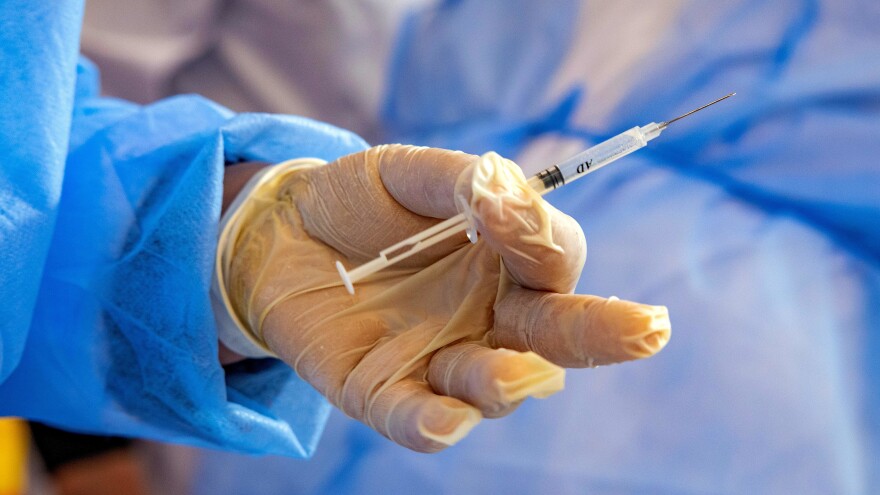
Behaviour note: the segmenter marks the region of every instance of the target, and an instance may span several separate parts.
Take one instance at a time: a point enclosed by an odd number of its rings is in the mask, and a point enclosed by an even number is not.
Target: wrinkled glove
[[[228,264],[222,275],[232,310],[250,337],[279,356],[339,408],[399,444],[421,452],[436,452],[459,441],[482,418],[506,415],[527,397],[544,397],[563,389],[564,367],[589,367],[651,356],[669,341],[670,325],[666,308],[572,293],[586,258],[586,243],[580,225],[536,195],[515,163],[490,153],[481,157],[446,150],[386,144],[344,157],[328,165],[295,168],[266,182],[241,206],[240,227],[221,249]],[[481,237],[474,245],[462,233],[357,283],[354,296],[346,291],[333,264],[339,260],[350,269],[374,258],[379,251],[458,213],[460,203],[470,207]]]

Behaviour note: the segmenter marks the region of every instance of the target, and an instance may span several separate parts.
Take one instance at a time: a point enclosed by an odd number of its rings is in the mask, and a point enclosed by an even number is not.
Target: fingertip
[[[366,411],[365,422],[394,442],[417,452],[428,453],[438,452],[461,441],[482,419],[480,412],[473,406],[455,398],[435,394],[427,383],[410,379],[403,379],[380,392]]]
[[[482,419],[481,413],[475,408],[458,400],[448,397],[437,396],[436,398],[428,402],[421,411],[417,427],[420,434],[427,440],[440,444],[441,448],[433,447],[430,442],[425,444],[426,448],[425,452],[434,452],[457,443],[467,435]]]
[[[653,356],[667,345],[671,336],[671,323],[669,317],[668,309],[664,306],[639,305],[628,310],[628,317],[629,325],[621,333],[621,339],[624,344],[624,348],[633,359],[641,359]]]
[[[522,352],[509,351],[515,353],[513,360],[515,364],[502,369],[498,371],[497,385],[501,397],[508,402],[514,403],[529,397],[541,399],[546,398],[564,389],[565,379],[565,369],[552,363],[532,351]]]
[[[495,349],[472,343],[465,343],[447,348],[439,352],[432,358],[428,372],[428,381],[437,392],[462,400],[478,408],[484,417],[495,418],[509,414],[527,397],[544,398],[564,389],[565,370],[533,352],[519,352],[508,349]]]
[[[570,331],[580,335],[577,341],[582,343],[590,366],[606,365],[650,357],[660,351],[669,341],[671,330],[667,308],[663,306],[655,306],[619,299],[615,297],[606,299],[595,296],[572,296],[580,299],[583,317],[580,323],[572,323]]]

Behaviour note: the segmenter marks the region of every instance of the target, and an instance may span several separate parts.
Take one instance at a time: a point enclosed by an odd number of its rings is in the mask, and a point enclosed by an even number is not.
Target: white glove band
[[[219,226],[219,235],[210,295],[219,340],[232,351],[243,356],[253,358],[276,357],[274,353],[255,337],[253,333],[243,322],[232,306],[224,280],[234,254],[232,249],[242,227],[243,211],[249,201],[260,187],[274,180],[281,175],[301,169],[324,165],[325,161],[315,158],[299,158],[268,167],[255,174],[246,184],[229,206],[221,218]]]

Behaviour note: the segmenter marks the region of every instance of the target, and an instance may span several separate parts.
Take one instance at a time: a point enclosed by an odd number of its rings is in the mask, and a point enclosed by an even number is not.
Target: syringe
[[[644,147],[671,124],[736,94],[731,93],[670,120],[659,123],[652,122],[644,126],[632,128],[569,158],[540,172],[528,180],[528,185],[542,195],[590,174],[616,160]],[[350,271],[346,271],[340,261],[336,261],[336,267],[348,292],[354,294],[353,284],[370,275],[413,255],[465,230],[470,241],[476,243],[478,238],[475,223],[471,217],[469,205],[462,204],[463,212],[381,251],[378,257]]]

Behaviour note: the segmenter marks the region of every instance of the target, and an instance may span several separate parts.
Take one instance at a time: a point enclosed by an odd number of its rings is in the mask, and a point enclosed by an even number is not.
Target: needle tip
[[[706,108],[726,99],[736,95],[736,92],[732,92],[719,98],[704,105],[667,121],[663,122],[663,128],[674,122],[691,115]]]

